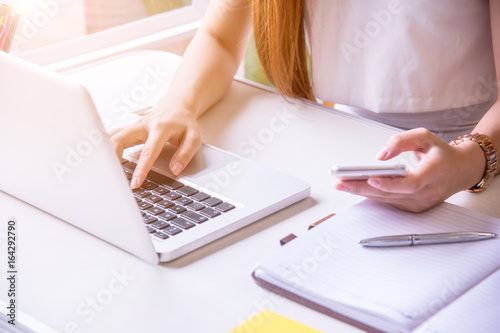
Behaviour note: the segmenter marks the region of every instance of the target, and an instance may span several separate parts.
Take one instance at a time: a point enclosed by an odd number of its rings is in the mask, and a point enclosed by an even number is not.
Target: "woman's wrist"
[[[157,103],[155,108],[161,112],[166,112],[168,110],[173,110],[177,113],[182,113],[194,117],[196,120],[200,113],[197,109],[193,102],[187,101],[179,97],[172,96],[172,95],[167,93],[167,94],[161,97]]]
[[[452,146],[454,150],[458,153],[458,158],[456,167],[460,175],[460,190],[467,190],[479,182],[483,176],[486,164],[483,151],[476,143],[471,141],[467,142],[463,142],[461,145]]]
[[[484,135],[475,133],[459,137],[450,143],[456,150],[459,154],[459,158],[457,164],[457,168],[461,171],[463,182],[465,189],[471,192],[478,192],[482,190],[489,184],[495,173],[498,162],[496,150],[489,138]]]

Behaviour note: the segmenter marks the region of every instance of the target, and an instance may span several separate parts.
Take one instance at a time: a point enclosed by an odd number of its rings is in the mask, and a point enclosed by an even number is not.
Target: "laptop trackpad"
[[[199,150],[185,169],[179,176],[194,179],[198,178],[222,168],[226,167],[229,164],[240,161],[238,158],[217,149],[202,144]],[[170,144],[166,144],[160,155],[154,165],[160,169],[169,173],[170,173],[169,165],[171,159],[177,148]],[[131,155],[138,160],[141,151],[139,150]]]

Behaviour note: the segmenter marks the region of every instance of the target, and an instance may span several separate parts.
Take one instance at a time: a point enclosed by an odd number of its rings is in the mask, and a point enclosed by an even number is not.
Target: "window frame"
[[[164,45],[193,37],[200,24],[210,0],[193,0],[190,5],[167,12],[158,14],[98,32],[21,53],[16,56],[34,63],[51,68],[52,70],[61,71],[123,52],[134,50],[155,49],[161,49]]]

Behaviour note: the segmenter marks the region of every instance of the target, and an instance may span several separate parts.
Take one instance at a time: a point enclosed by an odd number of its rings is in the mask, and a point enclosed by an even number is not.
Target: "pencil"
[[[1,40],[3,32],[5,28],[6,18],[4,17],[0,17],[0,40]]]
[[[18,24],[20,20],[20,14],[16,13],[14,13],[11,25],[7,35],[5,45],[3,50],[8,53],[10,50],[14,39]]]
[[[9,7],[5,4],[1,4],[0,7],[0,17],[5,17],[7,13],[7,7]]]
[[[10,27],[12,23],[13,16],[11,14],[7,14],[6,17],[7,20],[6,25],[2,34],[2,36],[0,40],[0,51],[4,51],[4,47],[7,39],[7,35],[9,34]]]

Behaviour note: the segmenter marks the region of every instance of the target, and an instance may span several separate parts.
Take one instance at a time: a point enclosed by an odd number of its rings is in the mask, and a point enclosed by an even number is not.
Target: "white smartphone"
[[[338,178],[344,180],[363,180],[367,179],[371,177],[379,176],[388,177],[399,177],[407,175],[407,169],[405,165],[389,165],[387,166],[333,166],[330,172]]]

